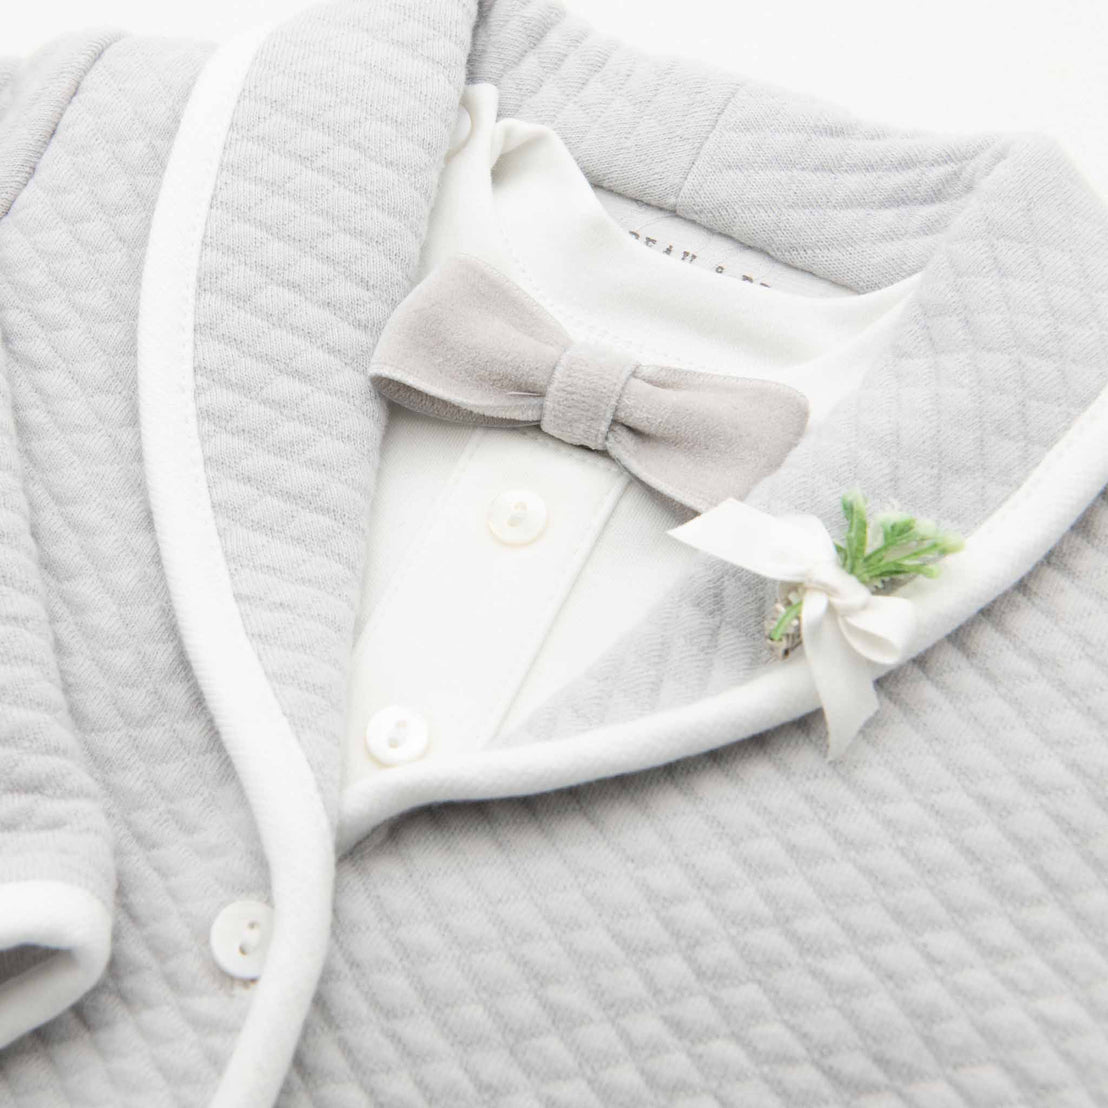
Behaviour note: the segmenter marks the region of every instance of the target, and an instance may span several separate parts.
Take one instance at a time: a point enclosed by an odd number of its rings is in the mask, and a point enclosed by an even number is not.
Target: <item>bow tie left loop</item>
[[[671,499],[701,511],[729,496],[741,496],[780,464],[805,431],[809,407],[802,393],[776,382],[639,364],[633,356],[615,348],[573,341],[561,325],[525,291],[490,266],[472,257],[455,256],[433,270],[398,307],[383,331],[371,363],[370,376],[383,396],[415,411],[453,422],[502,427],[534,425],[567,443],[603,451],[640,480]]]

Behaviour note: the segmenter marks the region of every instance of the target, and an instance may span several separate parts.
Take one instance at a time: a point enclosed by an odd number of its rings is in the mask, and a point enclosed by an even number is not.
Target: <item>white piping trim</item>
[[[250,66],[270,28],[257,28],[214,53],[200,75],[183,114],[154,213],[143,274],[138,329],[139,408],[146,473],[160,551],[184,646],[254,815],[269,867],[275,919],[266,965],[213,1103],[220,1108],[271,1105],[282,1085],[318,981],[329,937],[334,877],[334,842],[315,778],[273,692],[243,626],[220,543],[206,479],[194,394],[194,323],[197,272],[210,205],[231,120]]]
[[[343,794],[338,841],[340,854],[349,850],[378,823],[425,803],[496,798],[543,792],[652,767],[719,747],[724,727],[728,743],[742,740],[815,710],[820,703],[803,654],[765,667],[743,684],[701,701],[625,724],[597,728],[566,739],[515,747],[481,750],[457,759],[409,763],[351,784]],[[940,582],[916,580],[898,594],[916,600],[920,623],[908,657],[918,655],[959,626],[1030,571],[1108,483],[1108,391],[1107,387],[1070,427],[1021,486],[968,538],[964,550],[946,562]],[[878,677],[892,667],[873,667]]]
[[[58,1016],[89,990],[100,977],[108,961],[111,945],[112,918],[107,908],[84,888],[59,881],[36,880],[0,885],[0,951],[25,946],[56,948],[55,953],[0,986],[0,1049],[28,1031]]]

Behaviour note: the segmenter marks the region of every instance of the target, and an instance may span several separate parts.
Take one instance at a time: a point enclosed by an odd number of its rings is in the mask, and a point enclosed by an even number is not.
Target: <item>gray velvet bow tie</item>
[[[606,452],[634,476],[671,499],[702,512],[729,497],[742,498],[757,481],[777,468],[805,431],[809,407],[803,394],[774,382],[641,364],[621,350],[574,342],[559,323],[525,292],[493,268],[470,256],[457,256],[440,265],[409,294],[388,321],[372,359],[371,376],[384,396],[412,410],[453,422],[502,427],[534,425],[566,443]]]

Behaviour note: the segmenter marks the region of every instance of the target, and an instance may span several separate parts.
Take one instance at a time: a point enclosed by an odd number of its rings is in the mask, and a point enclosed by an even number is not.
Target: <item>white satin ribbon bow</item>
[[[796,584],[802,593],[801,638],[827,722],[830,759],[838,758],[879,706],[873,683],[878,674],[871,663],[888,666],[904,660],[916,627],[914,604],[902,597],[876,595],[840,565],[833,540],[819,518],[809,515],[774,517],[735,500],[728,500],[668,533],[688,545],[767,578]]]

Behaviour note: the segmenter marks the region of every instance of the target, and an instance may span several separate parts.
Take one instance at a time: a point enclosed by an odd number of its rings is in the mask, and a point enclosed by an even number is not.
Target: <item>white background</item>
[[[841,103],[867,118],[908,126],[961,131],[1011,129],[1047,131],[1060,139],[1100,191],[1108,197],[1108,8],[1104,0],[685,0],[570,0],[569,7],[599,28],[651,51],[681,54]],[[92,24],[114,26],[140,33],[222,39],[253,23],[275,19],[309,5],[311,0],[5,0],[0,25],[0,54],[25,54],[58,33]]]

